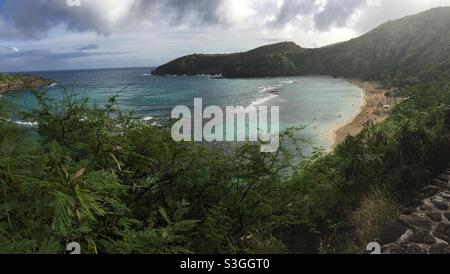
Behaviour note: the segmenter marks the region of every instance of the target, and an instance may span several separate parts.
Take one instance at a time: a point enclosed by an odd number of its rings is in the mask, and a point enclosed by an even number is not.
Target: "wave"
[[[146,74],[142,74],[139,76],[148,77],[152,76],[152,73],[144,73]]]
[[[39,124],[35,122],[16,121],[12,122],[20,126],[33,127],[35,127]]]
[[[278,97],[278,95],[274,94],[272,94],[272,95],[258,99],[252,102],[251,105],[256,106],[266,103]]]
[[[143,117],[141,120],[146,122],[151,121],[156,119],[157,118],[150,116],[146,116],[148,117]]]
[[[55,86],[59,83],[53,83],[49,85],[48,88],[50,88]]]
[[[262,87],[260,87],[259,93],[264,93],[274,91],[276,90],[276,87],[266,86]]]
[[[161,125],[161,124],[157,122],[157,118],[150,116],[145,117],[141,118],[141,121],[148,123],[153,126],[155,126],[160,127]]]
[[[283,80],[278,82],[281,84],[288,84],[289,85],[294,84],[294,81],[292,80]]]

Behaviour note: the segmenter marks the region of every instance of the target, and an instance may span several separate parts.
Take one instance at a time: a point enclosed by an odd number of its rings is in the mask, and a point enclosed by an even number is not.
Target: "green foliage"
[[[37,122],[38,140],[31,138],[30,133],[17,127],[7,119],[2,120],[0,138],[0,253],[62,253],[66,244],[75,240],[82,245],[84,253],[129,253],[252,252],[248,245],[258,245],[243,240],[257,232],[261,239],[272,238],[272,226],[276,225],[273,212],[280,209],[273,203],[282,178],[279,173],[289,168],[290,152],[284,149],[274,154],[260,154],[259,145],[247,144],[237,149],[214,149],[201,145],[173,142],[168,129],[154,126],[135,120],[117,110],[114,96],[105,107],[89,107],[86,99],[78,99],[74,94],[67,94],[62,101],[52,101],[43,94],[35,93],[41,107],[24,115],[24,119]]]
[[[427,181],[447,167],[450,161],[450,91],[448,82],[417,85],[402,91],[408,99],[394,109],[388,120],[378,125],[368,124],[360,135],[349,138],[332,153],[317,151],[310,157],[294,165],[300,153],[289,145],[272,154],[260,153],[259,144],[247,144],[231,148],[173,141],[168,129],[137,121],[117,110],[115,96],[103,107],[90,107],[86,101],[68,93],[63,101],[53,101],[36,92],[41,107],[25,115],[24,119],[37,122],[38,137],[10,122],[10,111],[0,103],[0,253],[62,253],[66,244],[73,241],[81,243],[84,253],[291,253],[346,252],[358,250],[365,240],[377,235],[377,228],[367,227],[366,223],[375,223],[377,227],[392,217],[391,204],[408,204]],[[389,203],[384,197],[374,195],[374,188],[389,194]],[[289,131],[283,135],[283,145],[295,135]],[[383,201],[386,206],[379,208],[377,201]]]

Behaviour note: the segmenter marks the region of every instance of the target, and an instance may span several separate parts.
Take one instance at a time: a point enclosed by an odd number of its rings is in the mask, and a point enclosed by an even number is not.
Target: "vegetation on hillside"
[[[50,85],[52,83],[50,80],[42,78],[43,77],[38,77],[27,75],[12,74],[0,73],[0,94],[3,93],[15,91],[17,90],[34,89]]]
[[[444,7],[430,10],[419,14],[388,22],[362,36],[352,40],[316,49],[304,49],[291,42],[280,43],[259,48],[249,52],[226,55],[192,55],[175,60],[156,69],[153,73],[158,75],[175,74],[181,75],[212,74],[221,74],[225,77],[255,77],[278,76],[311,75],[331,75],[337,77],[355,78],[369,80],[405,81],[416,83],[420,81],[438,81],[450,78],[450,53],[449,49],[450,39],[450,7]]]
[[[417,192],[428,180],[448,166],[450,159],[450,84],[444,82],[418,85],[400,91],[409,99],[396,107],[387,121],[378,125],[368,125],[358,137],[350,137],[330,155],[317,150],[312,157],[298,164],[292,161],[298,152],[281,147],[279,153],[269,154],[260,153],[258,144],[248,144],[232,150],[173,141],[168,130],[131,119],[129,114],[119,113],[114,96],[105,107],[89,107],[86,101],[69,94],[62,102],[53,101],[38,93],[40,107],[34,111],[22,114],[23,118],[38,123],[38,137],[9,121],[13,111],[4,103],[0,103],[0,253],[62,253],[67,243],[74,241],[81,243],[84,253],[306,253],[361,252],[367,240],[376,240],[378,228],[391,221],[396,212],[413,201]],[[289,131],[284,138],[291,136]]]

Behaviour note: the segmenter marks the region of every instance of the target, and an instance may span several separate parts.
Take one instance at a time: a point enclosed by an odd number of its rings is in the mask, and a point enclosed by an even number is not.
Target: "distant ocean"
[[[80,96],[89,98],[92,104],[104,104],[110,96],[116,94],[119,90],[123,90],[119,99],[120,106],[122,111],[135,113],[136,119],[167,119],[175,106],[182,105],[193,107],[194,98],[203,98],[204,106],[214,105],[221,106],[236,106],[263,105],[280,107],[281,128],[308,125],[306,129],[301,132],[301,136],[308,141],[304,149],[309,152],[313,147],[322,147],[326,149],[331,148],[331,130],[346,122],[357,113],[363,101],[363,96],[359,88],[341,79],[335,79],[328,77],[285,77],[254,79],[214,79],[208,76],[155,76],[151,75],[152,68],[130,68],[126,69],[112,69],[42,72],[31,73],[56,81],[48,89],[48,96],[58,99],[62,98],[64,88],[74,92]],[[36,108],[36,99],[27,91],[21,91],[3,96],[2,100],[9,99],[26,109]]]

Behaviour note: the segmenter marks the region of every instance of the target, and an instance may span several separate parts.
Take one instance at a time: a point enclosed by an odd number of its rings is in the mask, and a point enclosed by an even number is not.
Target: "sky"
[[[284,41],[293,41],[305,48],[319,47],[351,39],[364,33],[387,21],[441,6],[450,6],[450,0],[0,0],[0,71],[31,71],[77,69],[128,67],[151,67],[160,65],[178,57],[193,53],[226,53],[246,51],[259,46]]]

